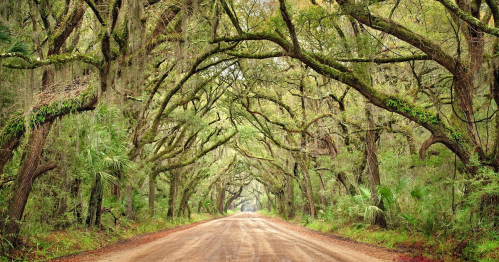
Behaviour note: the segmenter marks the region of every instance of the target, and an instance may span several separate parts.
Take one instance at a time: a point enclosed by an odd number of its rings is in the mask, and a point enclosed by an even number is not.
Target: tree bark
[[[102,201],[102,186],[101,179],[100,175],[96,175],[96,176],[91,192],[88,209],[86,221],[86,225],[89,227],[99,226],[100,220],[100,208]]]
[[[150,215],[152,218],[155,214],[155,199],[156,181],[156,174],[153,173],[155,172],[151,172],[149,175],[149,207]]]
[[[382,199],[378,198],[377,188],[380,184],[380,179],[378,163],[375,139],[376,141],[376,135],[374,130],[375,126],[372,114],[372,107],[369,103],[366,106],[366,114],[368,125],[368,130],[366,136],[367,157],[368,161],[369,173],[369,183],[371,195],[372,205],[378,207],[382,212],[374,212],[373,216],[373,224],[385,228],[387,227],[386,220],[384,216],[384,207]]]
[[[301,166],[303,170],[302,175],[303,175],[302,184],[304,196],[307,201],[308,206],[308,210],[311,216],[315,217],[316,219],[317,215],[315,207],[315,203],[313,195],[313,190],[311,182],[310,174],[308,171],[307,167],[302,162]]]
[[[175,213],[175,209],[176,205],[175,205],[178,193],[179,182],[180,176],[179,172],[177,170],[173,170],[171,171],[170,172],[170,181],[169,202],[169,208],[167,213],[167,217],[169,218],[173,218],[176,214]]]
[[[291,177],[287,176],[286,179],[287,194],[286,195],[286,204],[287,218],[292,218],[295,216],[295,212],[294,197],[294,185],[293,180]]]
[[[354,196],[356,193],[354,186],[349,182],[346,176],[345,172],[341,172],[337,174],[337,180],[344,186],[346,191],[349,195]]]
[[[133,208],[133,188],[132,184],[129,184],[127,188],[126,197],[126,215],[127,219],[132,220],[134,219]]]
[[[18,237],[20,229],[22,216],[32,188],[33,183],[37,177],[42,174],[44,170],[46,171],[49,169],[39,170],[37,171],[45,142],[51,128],[53,122],[49,122],[39,126],[31,132],[32,133],[22,157],[20,167],[11,189],[12,196],[7,200],[8,212],[7,218],[3,227],[3,234],[6,240],[10,242],[14,246],[18,246]]]
[[[241,195],[244,188],[244,186],[240,186],[239,190],[236,193],[229,197],[229,198],[226,202],[223,210],[226,214],[229,207],[235,199],[239,198]]]
[[[265,186],[265,191],[267,198],[267,211],[270,212],[271,212],[273,205],[270,193],[268,188],[266,187]]]
[[[217,209],[221,215],[222,213],[223,215],[223,205],[225,201],[226,190],[225,187],[225,183],[223,183],[220,189],[219,193],[217,197]]]

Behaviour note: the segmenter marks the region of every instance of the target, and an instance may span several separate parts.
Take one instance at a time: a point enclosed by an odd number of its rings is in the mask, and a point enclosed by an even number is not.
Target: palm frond
[[[411,196],[416,199],[419,200],[420,200],[427,196],[428,194],[428,188],[424,186],[419,186],[419,185],[415,187],[414,188],[411,192]]]
[[[368,188],[364,186],[359,186],[360,196],[364,199],[370,199],[371,195],[369,188]]]
[[[21,53],[25,55],[27,55],[29,52],[29,46],[26,44],[20,41],[16,41],[7,51],[7,53],[15,53],[13,52]]]
[[[104,166],[113,171],[120,171],[127,167],[130,161],[129,160],[127,157],[119,155],[114,155],[116,156],[105,156],[103,159]]]
[[[372,224],[374,223],[375,218],[382,214],[383,214],[383,210],[382,210],[376,206],[371,206],[373,205],[366,207],[364,214],[364,219]]]
[[[113,175],[106,172],[100,172],[96,174],[102,179],[98,180],[102,183],[101,186],[102,188],[106,188],[110,189],[113,185],[117,185],[118,181],[117,177],[116,177]]]
[[[392,190],[392,189],[385,185],[382,185],[377,188],[377,191],[380,197],[385,203],[389,204],[393,204],[395,201],[395,196]]]

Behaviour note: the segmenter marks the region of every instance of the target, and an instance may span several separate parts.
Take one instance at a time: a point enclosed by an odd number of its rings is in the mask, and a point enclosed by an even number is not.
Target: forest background
[[[6,259],[45,259],[90,248],[137,234],[211,217],[206,214],[225,214],[233,210],[261,210],[321,230],[385,246],[412,250],[435,258],[485,261],[499,259],[499,174],[499,2],[495,0],[246,0],[31,0],[9,1],[0,1],[0,222],[2,254]]]

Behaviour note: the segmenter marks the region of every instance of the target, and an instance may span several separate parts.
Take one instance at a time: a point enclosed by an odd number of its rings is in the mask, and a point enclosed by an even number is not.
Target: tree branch
[[[497,28],[491,27],[485,24],[478,19],[474,17],[470,14],[465,12],[455,4],[448,0],[434,0],[439,2],[449,10],[459,17],[462,20],[466,22],[466,23],[479,29],[483,32],[499,37],[499,29]]]
[[[19,63],[7,63],[2,65],[2,66],[14,69],[33,69],[38,68],[44,66],[55,64],[64,64],[76,61],[80,61],[84,63],[90,64],[100,69],[100,62],[96,58],[91,56],[78,53],[67,54],[57,55],[52,55],[43,60],[35,60],[28,57],[20,53],[6,53],[4,54],[0,54],[0,58],[19,58],[28,63],[23,64]]]
[[[294,49],[294,50],[297,54],[301,53],[301,49],[299,43],[296,33],[294,24],[292,22],[286,7],[285,0],[279,0],[280,5],[280,9],[281,15],[286,24],[290,34]]]
[[[421,160],[424,160],[426,151],[434,144],[439,143],[445,142],[448,139],[444,137],[436,137],[432,135],[421,145],[419,152],[419,156]]]
[[[55,162],[51,162],[40,165],[39,165],[35,171],[33,177],[33,181],[41,175],[47,172],[56,168],[57,166]]]
[[[159,171],[160,172],[164,172],[183,167],[189,165],[193,163],[197,160],[211,151],[226,143],[233,137],[238,133],[235,129],[233,132],[220,140],[209,147],[199,152],[193,157],[183,162],[170,164],[171,165],[164,166],[158,169]]]
[[[364,8],[358,5],[353,3],[349,0],[336,0],[343,7],[342,9],[361,23],[375,29],[394,36],[402,40],[419,49],[425,53],[433,60],[445,67],[449,72],[456,73],[456,62],[454,58],[446,53],[437,45],[426,38],[391,20],[386,19],[373,15]]]
[[[395,63],[412,61],[425,60],[433,60],[427,55],[416,55],[412,56],[403,57],[383,58],[335,58],[335,60],[343,62],[371,62],[379,64],[390,63]]]
[[[84,0],[90,8],[91,8],[95,15],[98,20],[102,26],[105,26],[105,22],[101,16],[94,3],[93,0]]]

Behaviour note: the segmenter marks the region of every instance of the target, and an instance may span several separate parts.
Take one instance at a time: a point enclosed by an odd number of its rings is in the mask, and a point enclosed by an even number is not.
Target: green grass
[[[403,228],[393,229],[383,229],[372,226],[367,223],[360,223],[342,222],[341,220],[313,219],[298,216],[287,221],[295,224],[304,226],[312,230],[327,233],[365,243],[372,244],[382,247],[406,251],[415,256],[423,256],[429,259],[435,259],[435,261],[499,261],[499,235],[491,234],[488,235],[484,234],[463,240],[459,240],[450,236],[436,235],[429,236],[421,232],[413,232]],[[466,242],[466,246],[460,255],[456,255],[456,250],[462,242]],[[262,214],[271,217],[278,217],[278,214],[274,212],[258,211]]]
[[[456,241],[434,241],[430,238],[421,232],[410,232],[403,229],[392,230],[388,229],[384,230],[373,226],[367,223],[355,223],[345,222],[340,219],[336,220],[320,219],[311,219],[307,217],[302,217],[298,216],[287,221],[304,226],[312,230],[354,240],[359,242],[377,245],[378,246],[393,249],[408,250],[415,255],[424,255],[429,258],[438,259],[444,259],[444,261],[453,261],[456,259],[450,256],[452,249],[456,245]],[[279,217],[275,212],[259,211],[261,214],[272,217]]]
[[[102,247],[113,244],[121,240],[132,238],[136,236],[172,228],[179,226],[212,219],[217,217],[209,214],[192,214],[191,219],[183,218],[167,219],[167,220],[159,218],[152,219],[138,223],[128,221],[124,221],[117,227],[105,230],[91,229],[84,227],[72,227],[62,231],[44,232],[39,231],[33,234],[22,237],[25,244],[22,248],[13,254],[19,261],[45,261],[54,258],[96,249]],[[0,261],[8,261],[7,258],[0,257]]]
[[[265,209],[263,209],[256,212],[259,213],[265,216],[272,218],[279,217],[278,213],[272,210],[273,211],[269,211]]]

